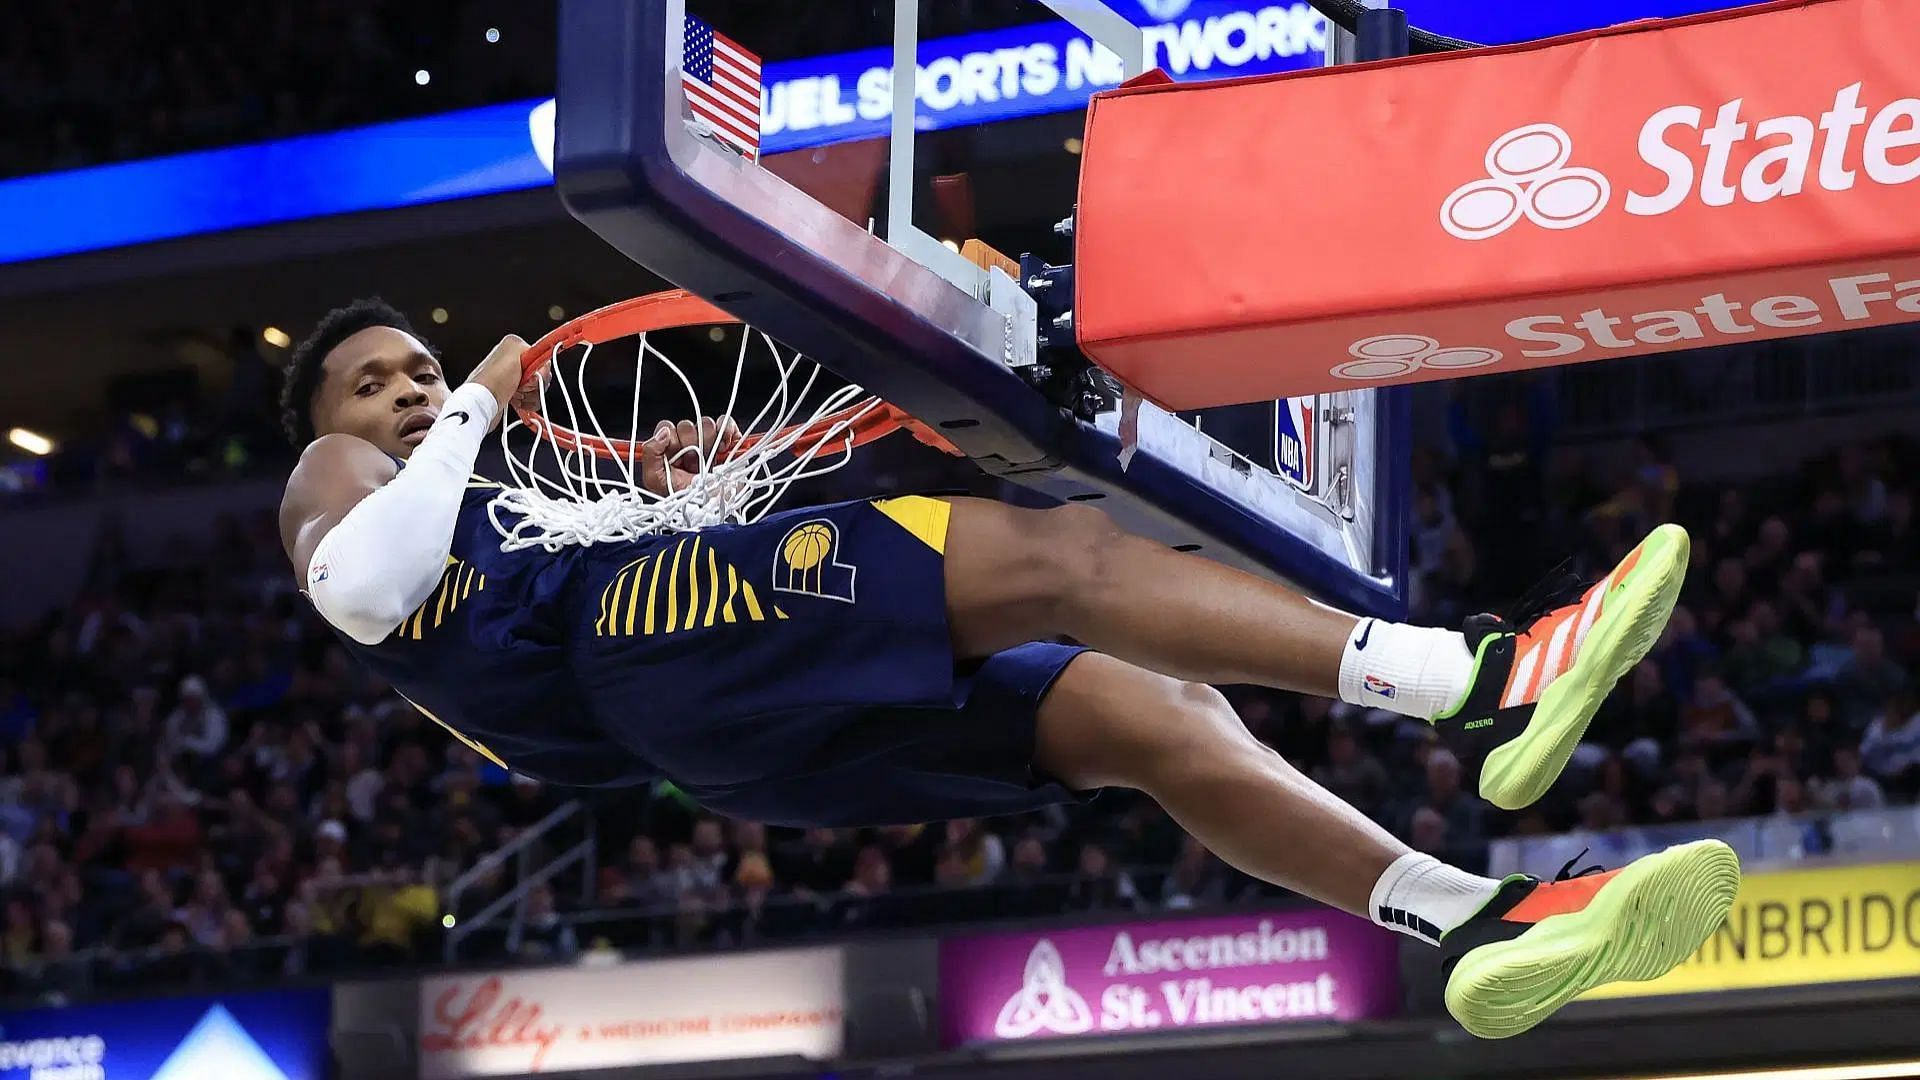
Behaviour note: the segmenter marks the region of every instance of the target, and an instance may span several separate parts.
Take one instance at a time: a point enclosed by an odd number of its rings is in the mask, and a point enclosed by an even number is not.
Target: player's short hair
[[[358,299],[328,312],[309,335],[294,348],[286,368],[280,401],[283,429],[296,450],[303,449],[316,438],[311,411],[314,396],[321,382],[322,368],[326,356],[343,341],[362,330],[374,327],[389,327],[419,338],[406,316],[379,297]]]

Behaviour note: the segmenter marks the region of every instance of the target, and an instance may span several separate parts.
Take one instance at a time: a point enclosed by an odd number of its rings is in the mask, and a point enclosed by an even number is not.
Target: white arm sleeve
[[[443,575],[466,486],[476,457],[499,405],[486,387],[466,384],[452,393],[433,426],[396,476],[356,504],[318,543],[306,572],[307,593],[321,615],[332,625],[361,644],[374,645],[385,639],[429,597]]]

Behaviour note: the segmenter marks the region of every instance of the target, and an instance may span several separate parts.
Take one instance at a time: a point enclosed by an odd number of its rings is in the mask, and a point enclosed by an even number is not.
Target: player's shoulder
[[[304,449],[289,476],[282,500],[282,512],[296,511],[317,499],[328,500],[328,494],[347,489],[372,489],[393,478],[399,468],[393,459],[373,444],[357,436],[343,433],[330,433],[316,438]]]
[[[296,556],[300,536],[318,521],[326,529],[364,496],[391,480],[399,469],[394,460],[372,443],[351,434],[335,433],[319,436],[304,449],[288,479],[280,507],[279,521],[283,543],[297,567],[304,564]]]
[[[327,480],[343,474],[391,477],[399,468],[392,458],[373,444],[357,436],[344,433],[330,433],[317,437],[303,450],[289,478],[290,491],[297,483]]]

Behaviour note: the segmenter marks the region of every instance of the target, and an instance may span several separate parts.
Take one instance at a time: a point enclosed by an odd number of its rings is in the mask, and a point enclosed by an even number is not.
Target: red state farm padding
[[[1131,86],[1096,96],[1089,111],[1078,217],[1076,331],[1084,351],[1150,400],[1183,409],[1920,320],[1920,5],[1916,0],[1797,0],[1678,20],[1640,23],[1540,43],[1216,83]]]

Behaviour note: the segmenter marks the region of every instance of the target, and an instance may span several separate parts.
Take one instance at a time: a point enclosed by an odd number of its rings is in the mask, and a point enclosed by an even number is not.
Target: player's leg
[[[1471,1032],[1492,1038],[1525,1031],[1585,989],[1606,982],[1657,977],[1684,960],[1724,919],[1738,885],[1738,862],[1726,846],[1710,841],[1651,855],[1613,873],[1545,882],[1519,874],[1500,881],[1476,876],[1411,850],[1253,739],[1218,692],[1202,684],[1182,682],[1097,653],[1086,653],[1062,671],[1038,709],[1035,761],[1070,787],[1124,786],[1145,791],[1211,850],[1239,869],[1443,948],[1447,956],[1449,1009]]]
[[[1429,720],[1458,719],[1460,732],[1484,752],[1480,794],[1508,809],[1530,804],[1556,778],[1608,691],[1655,643],[1672,610],[1687,562],[1687,536],[1675,525],[1659,528],[1608,576],[1569,602],[1508,620],[1477,615],[1462,632],[1359,619],[1315,603],[1284,587],[1126,533],[1097,511],[1077,506],[1040,511],[965,499],[953,501],[946,562],[947,603],[955,648],[963,656],[988,654],[1029,639],[1066,636],[1143,667],[1192,682],[1256,684],[1341,699]]]
[[[1035,761],[1075,791],[1118,786],[1145,791],[1212,851],[1242,871],[1363,917],[1368,913],[1370,890],[1386,869],[1410,849],[1351,806],[1332,796],[1251,735],[1218,691],[1198,682],[1184,682],[1093,651],[1080,656],[1059,676],[1038,710]],[[1485,887],[1475,906],[1493,893],[1493,883],[1471,878]]]

